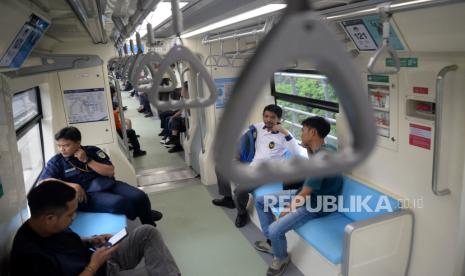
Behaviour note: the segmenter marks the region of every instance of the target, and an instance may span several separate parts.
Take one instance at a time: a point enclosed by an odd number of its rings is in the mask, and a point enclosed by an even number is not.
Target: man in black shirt
[[[78,204],[75,190],[59,180],[47,180],[31,190],[28,196],[28,203],[32,217],[21,226],[15,236],[11,253],[11,268],[12,276],[35,275],[45,275],[49,276],[60,275],[72,276],[77,275],[83,276],[94,275],[118,275],[121,270],[134,276],[142,271],[142,275],[164,275],[168,276],[180,275],[179,270],[171,254],[162,240],[160,235],[154,227],[149,225],[144,225],[137,228],[132,232],[120,243],[111,247],[98,247],[109,239],[112,235],[100,235],[88,239],[82,238],[68,228],[73,220]],[[145,265],[138,267],[138,272],[134,269],[144,256]],[[91,246],[97,248],[94,253],[90,250]]]

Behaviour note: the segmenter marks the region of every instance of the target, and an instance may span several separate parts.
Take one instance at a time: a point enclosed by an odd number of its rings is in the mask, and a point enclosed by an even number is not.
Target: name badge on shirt
[[[65,172],[65,174],[76,170],[77,169],[73,167],[73,168],[66,169],[64,172]]]

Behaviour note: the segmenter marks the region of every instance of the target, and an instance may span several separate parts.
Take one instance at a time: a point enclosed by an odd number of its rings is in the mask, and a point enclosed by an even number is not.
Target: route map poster
[[[88,122],[105,121],[109,119],[108,113],[108,109],[105,94],[104,88],[89,88],[87,89],[65,90],[64,93],[64,100],[67,112],[68,120],[70,124],[84,123]]]

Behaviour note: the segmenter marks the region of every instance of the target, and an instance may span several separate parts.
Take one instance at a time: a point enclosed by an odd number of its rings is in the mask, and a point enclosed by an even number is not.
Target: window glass
[[[37,94],[37,90],[34,88],[14,95],[12,99],[14,124],[15,130],[17,130],[26,124],[40,113]]]
[[[329,85],[327,77],[319,74],[305,73],[281,72],[277,72],[274,74],[275,92],[281,93],[309,98],[337,103],[338,101],[337,97],[335,94],[333,87]]]
[[[329,143],[337,147],[336,126],[336,113],[334,112],[324,110],[293,103],[281,100],[277,100],[277,104],[283,109],[283,117],[282,115],[283,126],[287,129],[300,141],[301,137],[302,127],[301,122],[305,119],[312,116],[321,116],[326,118],[330,122],[331,126],[331,130],[326,139],[326,143]]]
[[[18,140],[17,144],[21,157],[25,187],[27,193],[32,188],[38,177],[41,171],[44,166],[44,161],[42,151],[42,145],[40,131],[40,124],[36,124],[35,126],[30,129],[27,133]]]

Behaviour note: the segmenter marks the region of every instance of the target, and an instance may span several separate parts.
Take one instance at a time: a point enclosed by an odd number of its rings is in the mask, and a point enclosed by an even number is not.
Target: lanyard
[[[77,169],[82,172],[90,172],[91,170],[89,169],[87,164],[85,164],[85,169],[83,169],[75,165],[69,160],[66,161],[70,164],[70,165],[76,169]]]

